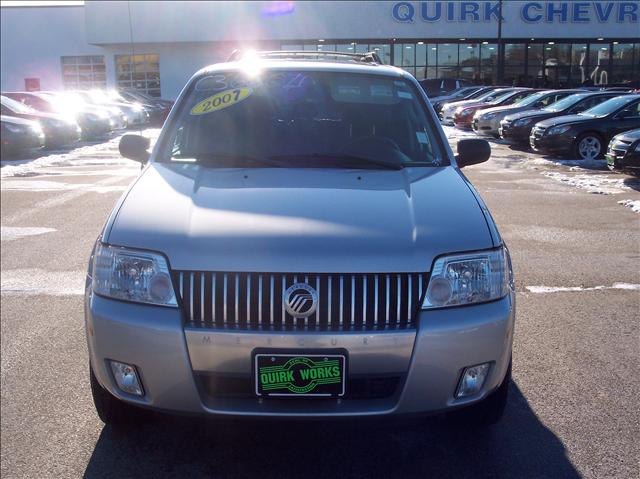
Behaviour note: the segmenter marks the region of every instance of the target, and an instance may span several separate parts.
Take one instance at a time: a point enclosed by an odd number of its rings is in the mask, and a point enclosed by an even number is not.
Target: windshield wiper
[[[378,159],[346,154],[333,154],[315,153],[313,154],[285,155],[276,155],[268,157],[269,160],[292,162],[291,166],[300,161],[316,163],[318,167],[338,166],[343,167],[352,167],[352,168],[377,166],[386,169],[399,170],[405,167],[402,163],[382,160]],[[309,167],[309,164],[303,166]]]
[[[267,158],[257,157],[249,155],[229,154],[212,154],[205,154],[183,155],[172,156],[171,160],[193,161],[211,166],[226,167],[235,167],[251,165],[262,166],[281,167],[288,166],[281,162],[273,161]]]

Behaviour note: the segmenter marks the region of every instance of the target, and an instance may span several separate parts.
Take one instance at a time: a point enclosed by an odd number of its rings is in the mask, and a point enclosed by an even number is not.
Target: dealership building
[[[1,11],[1,87],[3,91],[103,88],[136,88],[164,98],[175,98],[191,75],[204,66],[225,60],[234,49],[334,51],[348,53],[376,51],[385,63],[396,65],[421,78],[462,78],[485,84],[561,87],[623,83],[640,80],[640,1],[441,1],[352,1],[198,2],[133,1],[129,2],[92,1],[73,6],[4,6]]]

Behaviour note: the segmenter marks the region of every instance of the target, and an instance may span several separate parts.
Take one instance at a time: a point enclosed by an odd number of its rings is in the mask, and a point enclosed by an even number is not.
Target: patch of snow
[[[84,295],[85,277],[84,271],[73,271],[69,272],[61,271],[48,271],[40,269],[26,269],[22,270],[7,270],[2,272],[0,288],[2,294],[52,295],[54,296],[69,295]]]
[[[85,145],[69,151],[51,153],[35,159],[15,160],[0,161],[0,178],[4,178],[20,176],[32,176],[38,169],[54,166],[78,166],[99,165],[140,167],[137,162],[120,157],[118,150],[118,144],[122,134],[118,134],[117,136],[101,143]],[[158,136],[161,129],[154,128],[143,130],[142,135],[150,139],[152,148]]]
[[[0,235],[1,241],[10,241],[25,237],[39,235],[57,231],[56,229],[43,227],[10,227],[2,226],[0,229]]]
[[[461,130],[452,126],[446,125],[441,125],[446,136],[450,140],[455,140],[465,138],[478,138],[478,136],[475,132],[471,131]]]
[[[100,186],[92,184],[76,183],[67,183],[51,181],[37,180],[5,180],[2,184],[2,190],[9,190],[34,191],[58,191],[81,190],[91,192],[103,193],[115,191],[124,191],[127,186]]]
[[[539,294],[562,292],[580,292],[584,291],[607,290],[615,289],[626,290],[640,290],[640,284],[622,283],[615,283],[611,286],[578,287],[561,287],[539,286],[527,286],[526,288],[529,292]]]
[[[601,175],[592,175],[586,174],[570,176],[559,172],[542,172],[543,175],[568,185],[584,189],[590,193],[610,195],[611,194],[618,194],[630,189],[625,183],[624,178]]]
[[[632,209],[633,212],[640,213],[640,200],[622,200],[617,203],[628,207]]]
[[[573,160],[538,157],[528,161],[528,164],[544,166],[553,166],[557,165],[568,166],[572,166],[571,171],[589,170],[593,169],[606,170],[607,166],[606,160]]]

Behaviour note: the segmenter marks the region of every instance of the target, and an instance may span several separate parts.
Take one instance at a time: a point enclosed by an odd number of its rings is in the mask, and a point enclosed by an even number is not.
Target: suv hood
[[[461,174],[452,167],[430,168],[406,168],[400,171],[292,168],[213,169],[191,164],[172,164],[152,163],[130,189],[105,234],[106,243],[158,251],[166,254],[173,269],[243,272],[414,272],[430,270],[435,256],[445,253],[491,248],[493,243],[486,219],[473,192]]]

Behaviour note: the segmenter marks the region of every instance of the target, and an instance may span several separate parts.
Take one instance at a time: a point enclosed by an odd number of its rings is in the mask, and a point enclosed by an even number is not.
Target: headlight
[[[15,125],[7,123],[6,122],[5,126],[8,131],[15,133],[20,133],[24,131],[24,127],[23,127],[19,125]]]
[[[506,248],[501,247],[495,250],[464,254],[438,257],[432,269],[426,296],[421,308],[426,309],[455,306],[487,302],[501,298],[508,294],[511,284],[511,273],[510,260]]]
[[[160,254],[99,244],[94,252],[93,267],[93,278],[92,287],[96,294],[116,299],[166,306],[177,306],[174,290],[167,263],[164,257]]]
[[[513,126],[518,127],[522,127],[527,125],[532,121],[531,119],[523,118],[524,119],[519,119],[515,121],[514,120]]]
[[[550,135],[557,135],[562,134],[568,131],[571,127],[570,125],[565,125],[563,126],[559,126],[553,127],[547,130],[547,134]]]

